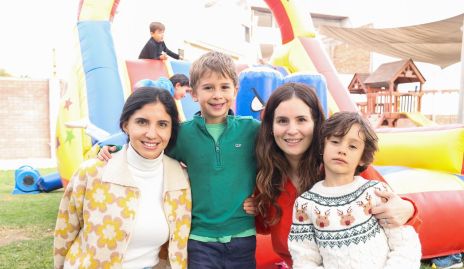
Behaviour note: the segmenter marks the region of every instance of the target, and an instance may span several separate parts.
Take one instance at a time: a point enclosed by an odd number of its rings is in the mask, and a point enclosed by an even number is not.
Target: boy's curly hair
[[[362,133],[364,137],[364,141],[365,145],[361,160],[365,164],[360,165],[356,168],[355,175],[358,175],[362,172],[373,162],[375,153],[378,149],[378,137],[368,121],[366,121],[358,112],[336,112],[322,125],[320,138],[321,148],[321,153],[324,151],[325,141],[331,137],[344,137],[350,130],[354,124],[358,124],[360,127],[360,133]]]

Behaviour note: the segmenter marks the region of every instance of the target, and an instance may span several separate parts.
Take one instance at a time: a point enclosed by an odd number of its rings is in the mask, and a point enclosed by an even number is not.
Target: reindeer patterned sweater
[[[382,202],[379,197],[374,194],[375,189],[384,190],[388,189],[387,185],[381,182],[373,180],[366,180],[357,176],[352,183],[335,187],[325,187],[321,181],[315,184],[312,189],[304,193],[295,201],[293,213],[293,220],[288,240],[288,246],[293,262],[293,269],[304,268],[347,269],[351,268],[362,269],[391,269],[395,268],[410,269],[420,267],[421,249],[420,242],[417,234],[411,226],[403,226],[396,228],[383,228],[371,213],[371,207]]]

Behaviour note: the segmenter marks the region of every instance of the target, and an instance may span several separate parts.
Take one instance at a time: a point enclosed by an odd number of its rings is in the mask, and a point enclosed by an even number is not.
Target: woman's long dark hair
[[[323,110],[314,90],[306,85],[299,83],[286,83],[277,88],[272,94],[266,104],[259,134],[258,134],[256,146],[257,168],[258,170],[256,182],[258,193],[256,197],[258,213],[264,218],[266,227],[272,225],[278,222],[282,214],[282,210],[275,201],[283,189],[283,184],[290,171],[290,165],[283,152],[276,143],[272,132],[275,110],[281,103],[295,97],[301,100],[310,108],[312,117],[314,124],[313,137],[310,145],[303,155],[299,163],[297,172],[300,179],[299,185],[296,186],[299,194],[311,188],[318,178],[320,162],[319,154],[320,128],[325,119]],[[270,213],[271,207],[274,207],[276,214],[271,218]]]

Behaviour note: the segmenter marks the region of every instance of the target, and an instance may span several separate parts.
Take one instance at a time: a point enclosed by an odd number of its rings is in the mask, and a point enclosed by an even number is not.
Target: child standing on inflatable
[[[139,55],[139,59],[148,59],[167,60],[168,55],[175,59],[182,59],[179,54],[177,54],[168,49],[164,41],[164,37],[165,27],[163,23],[159,22],[152,22],[149,27],[150,29],[150,33],[151,37],[143,48]]]
[[[386,190],[390,188],[382,182],[371,180],[366,180],[358,176],[373,160],[374,154],[377,149],[377,136],[366,121],[357,112],[337,112],[323,124],[321,131],[322,156],[324,168],[323,179],[319,181],[308,191],[299,196],[294,204],[293,221],[288,239],[288,247],[292,256],[294,269],[303,268],[415,268],[420,268],[421,249],[420,242],[417,234],[411,226],[402,226],[395,228],[382,227],[371,211],[371,207],[382,202],[374,193],[375,189]]]
[[[254,216],[246,213],[243,209],[243,202],[254,191],[256,174],[255,141],[259,127],[259,122],[251,117],[235,116],[230,108],[238,92],[238,78],[235,71],[235,66],[231,58],[219,52],[208,52],[193,63],[190,70],[190,84],[192,88],[192,98],[200,104],[200,110],[192,120],[181,124],[176,145],[166,154],[186,164],[192,191],[192,223],[188,246],[188,269],[243,268],[256,268],[255,256],[256,242]],[[98,155],[101,160],[112,158],[105,146]]]

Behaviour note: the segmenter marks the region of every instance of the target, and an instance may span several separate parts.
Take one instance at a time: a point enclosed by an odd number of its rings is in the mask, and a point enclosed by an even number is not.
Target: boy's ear
[[[196,91],[192,89],[191,94],[192,98],[194,102],[198,102],[198,100]]]

